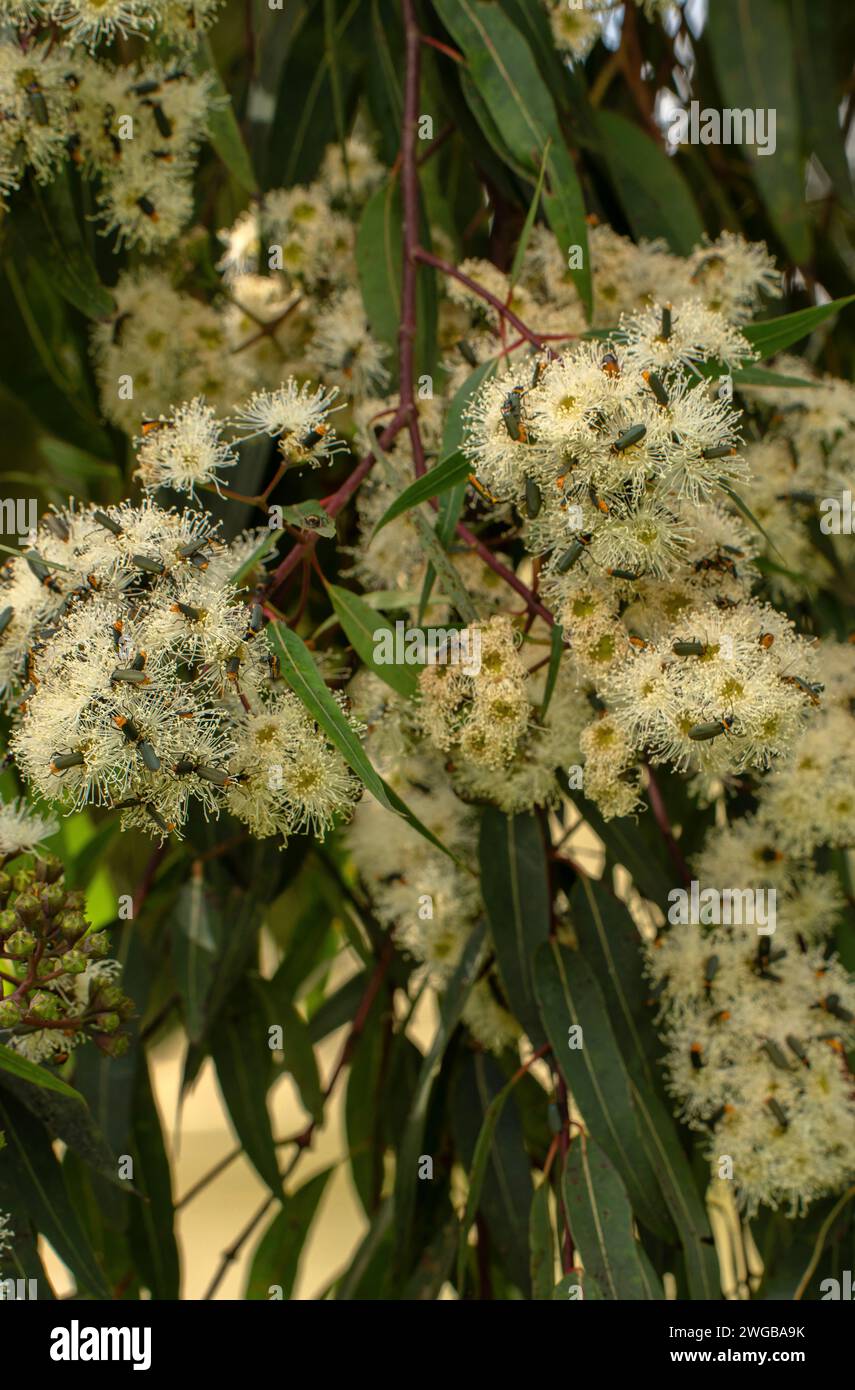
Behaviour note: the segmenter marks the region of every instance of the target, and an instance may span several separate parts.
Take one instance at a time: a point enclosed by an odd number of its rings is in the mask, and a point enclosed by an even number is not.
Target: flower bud
[[[52,917],[62,910],[65,904],[66,895],[64,890],[60,884],[55,883],[44,886],[39,894],[40,900],[45,914]]]
[[[36,897],[30,892],[19,894],[14,903],[14,909],[19,919],[26,924],[32,923],[42,915],[41,905]]]
[[[22,1014],[21,1006],[10,997],[9,999],[0,1000],[0,1028],[8,1028],[12,1027],[19,1022]]]
[[[25,929],[19,929],[9,936],[5,944],[7,953],[13,957],[23,957],[32,955],[37,945],[37,938],[33,933]]]
[[[95,1025],[101,1031],[106,1034],[112,1034],[116,1033],[120,1026],[121,1022],[119,1015],[115,1012],[99,1013],[95,1021]]]
[[[35,862],[35,874],[38,881],[52,885],[56,883],[62,877],[64,870],[62,862],[55,856],[51,854],[46,854]]]
[[[110,942],[108,934],[102,930],[88,935],[83,942],[82,948],[87,954],[96,958],[105,958],[109,952],[110,946]]]
[[[55,995],[43,990],[38,990],[31,997],[29,1001],[28,1012],[35,1014],[46,1020],[58,1020],[61,1016],[60,1002]]]
[[[15,913],[10,909],[4,909],[0,914],[0,937],[5,936],[14,931],[17,925],[17,919]]]
[[[76,941],[86,932],[88,924],[82,913],[74,911],[65,910],[58,916],[57,923],[64,938],[71,941]]]
[[[33,882],[33,875],[32,870],[20,869],[14,875],[12,879],[12,885],[17,893],[27,893],[32,886]]]

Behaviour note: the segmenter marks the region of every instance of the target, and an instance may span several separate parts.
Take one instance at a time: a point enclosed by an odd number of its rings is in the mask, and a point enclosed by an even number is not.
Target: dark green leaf
[[[819,325],[855,300],[855,294],[771,319],[759,321],[745,325],[742,330],[743,334],[763,358],[772,357],[812,333]]]
[[[411,826],[438,848],[453,858],[453,854],[426,828],[376,772],[364,751],[358,737],[345,719],[340,707],[326,686],[307,648],[297,634],[280,622],[269,626],[267,630],[271,644],[280,658],[283,676],[316,721],[375,798],[388,810],[404,816]]]
[[[418,1174],[419,1159],[422,1149],[428,1106],[436,1077],[439,1073],[443,1056],[453,1033],[459,1023],[466,1000],[475,982],[481,959],[487,925],[483,921],[473,929],[441,1001],[439,1022],[433,1042],[424,1058],[414,1099],[399,1151],[395,1180],[395,1264],[400,1273],[407,1268],[411,1239],[411,1232],[418,1194],[421,1184]]]
[[[800,111],[796,80],[796,53],[787,0],[723,0],[710,7],[706,30],[724,108],[761,112],[775,121],[775,142],[771,144],[771,131],[765,127],[770,143],[762,156],[746,145],[741,151],[750,164],[751,172],[776,229],[794,262],[804,264],[811,256],[811,239],[804,196],[804,170],[800,131]]]
[[[460,452],[456,452],[437,464],[405,488],[389,507],[375,526],[373,535],[398,516],[415,506],[431,498],[439,496],[467,478],[471,470],[469,463]]]
[[[36,1119],[7,1092],[0,1092],[0,1130],[5,1134],[6,1144],[0,1164],[0,1209],[11,1212],[13,1230],[19,1213],[22,1223],[31,1220],[74,1274],[81,1290],[107,1299],[110,1295],[89,1243],[66,1193],[61,1168],[53,1153],[48,1135]]]
[[[532,1299],[539,1301],[551,1301],[553,1292],[555,1272],[555,1237],[552,1225],[549,1202],[550,1186],[548,1181],[544,1179],[533,1194],[529,1217],[530,1264]]]
[[[174,1230],[174,1210],[169,1159],[165,1147],[157,1105],[152,1091],[146,1061],[142,1060],[137,1072],[132,1136],[133,1180],[141,1199],[132,1202],[128,1234],[130,1246],[143,1283],[157,1299],[179,1299],[181,1278],[179,1253]]]
[[[210,1049],[216,1068],[219,1085],[237,1134],[249,1158],[262,1178],[277,1197],[282,1193],[278,1162],[267,1105],[267,1091],[272,1079],[272,1053],[269,1046],[266,1010],[260,997],[248,986],[240,991],[240,998],[223,1012],[212,1030]]]
[[[652,1270],[641,1246],[634,1236],[632,1209],[620,1176],[602,1148],[582,1133],[572,1142],[564,1172],[563,1191],[570,1227],[584,1263],[583,1291],[586,1297],[590,1296],[590,1284],[594,1283],[601,1298],[617,1300],[664,1299],[662,1287]]]
[[[334,1170],[328,1168],[310,1179],[294,1193],[284,1197],[281,1208],[264,1233],[254,1253],[244,1295],[245,1299],[264,1300],[269,1298],[272,1289],[280,1290],[283,1301],[290,1298],[298,1271],[301,1254],[312,1222],[328,1182]]]
[[[665,1239],[673,1238],[673,1228],[661,1196],[657,1175],[646,1154],[634,1105],[630,1078],[610,1024],[608,1010],[595,979],[580,954],[551,942],[539,948],[535,960],[535,987],[554,1058],[591,1134],[597,1139],[617,1167],[629,1193],[635,1213],[652,1231]],[[569,1047],[568,1030],[571,1025],[582,1027],[581,1046]]]
[[[378,633],[389,632],[394,643],[395,627],[384,615],[371,608],[364,600],[350,591],[332,584],[327,584],[327,591],[345,633],[354,649],[364,664],[399,694],[412,699],[418,688],[418,667],[414,665],[404,665],[378,660],[375,655]]]
[[[489,806],[483,811],[479,849],[482,891],[500,975],[514,1014],[521,1022],[534,1046],[539,1048],[545,1040],[533,985],[533,960],[536,949],[548,939],[551,921],[551,899],[546,849],[540,824],[533,813],[509,815]]]
[[[688,255],[702,239],[704,228],[689,191],[676,165],[652,139],[629,119],[609,111],[597,111],[596,116],[600,150],[605,160],[614,186],[636,238],[654,239],[663,236],[673,251],[680,255]]]
[[[74,1101],[85,1104],[84,1099],[80,1094],[60,1078],[40,1065],[32,1062],[5,1044],[0,1044],[0,1070],[29,1084],[50,1090]]]

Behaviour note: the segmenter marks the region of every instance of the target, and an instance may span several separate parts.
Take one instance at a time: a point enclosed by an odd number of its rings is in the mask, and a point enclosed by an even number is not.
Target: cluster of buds
[[[119,966],[107,958],[110,941],[105,931],[93,931],[84,914],[84,894],[65,887],[62,864],[52,856],[37,858],[33,867],[17,869],[13,874],[0,869],[0,956],[4,994],[0,1001],[0,1033],[14,1049],[35,1061],[48,1059],[61,1066],[73,1049],[89,1038],[107,1055],[118,1056],[128,1049],[128,1036],[120,1030],[135,1009],[116,982]]]

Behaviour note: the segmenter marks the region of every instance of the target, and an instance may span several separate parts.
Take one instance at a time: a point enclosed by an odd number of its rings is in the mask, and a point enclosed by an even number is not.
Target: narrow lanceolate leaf
[[[277,547],[279,541],[285,534],[284,530],[270,529],[247,558],[230,578],[232,583],[240,588],[244,581],[267,555]],[[283,513],[290,509],[284,508]]]
[[[174,1210],[170,1165],[165,1146],[160,1117],[150,1081],[147,1065],[144,1058],[137,1072],[132,1139],[134,1166],[134,1185],[140,1197],[132,1204],[129,1227],[129,1242],[142,1282],[156,1299],[178,1299],[180,1292],[180,1259],[174,1231]]]
[[[586,1297],[591,1297],[590,1285],[594,1284],[600,1298],[615,1300],[647,1300],[664,1298],[663,1290],[632,1230],[633,1213],[625,1188],[616,1169],[602,1148],[582,1133],[571,1143],[563,1178],[563,1190],[569,1224],[584,1265],[583,1289]]]
[[[408,1265],[412,1226],[418,1192],[421,1186],[418,1174],[418,1161],[421,1154],[429,1101],[449,1041],[460,1020],[464,1006],[476,979],[482,957],[487,923],[481,922],[472,931],[442,999],[438,1027],[432,1045],[424,1057],[413,1102],[399,1151],[394,1190],[395,1262],[399,1273],[403,1273]]]
[[[209,41],[206,37],[200,45],[198,63],[199,71],[208,71],[214,83],[213,94],[214,100],[209,109],[208,120],[208,135],[212,145],[231,175],[244,191],[251,194],[258,192],[258,186],[250,157],[239,127],[230,98],[218,74]]]
[[[660,1051],[648,1004],[649,988],[643,976],[639,932],[626,905],[607,890],[602,881],[582,878],[571,893],[572,922],[581,950],[596,976],[608,1005],[613,1028],[629,1069],[636,1078],[655,1088],[658,1080],[655,1064]]]
[[[285,1069],[290,1073],[299,1091],[304,1107],[316,1122],[320,1123],[323,1117],[324,1102],[315,1053],[305,1020],[294,1006],[283,1003],[278,1009],[284,1034],[283,1051]]]
[[[33,191],[36,205],[41,217],[40,242],[50,267],[51,283],[65,299],[90,318],[107,316],[115,312],[115,302],[109,290],[100,283],[95,265],[92,260],[75,211],[68,174],[55,178],[43,188],[35,187]]]
[[[555,1236],[552,1225],[549,1202],[550,1188],[548,1181],[543,1181],[533,1194],[529,1217],[530,1267],[532,1299],[539,1301],[551,1301],[553,1293],[555,1272]]]
[[[855,294],[786,315],[745,325],[742,329],[743,334],[763,358],[772,357],[810,334],[825,321],[855,300]]]
[[[80,1093],[68,1087],[69,1094],[30,1083],[5,1070],[0,1077],[0,1089],[7,1091],[25,1106],[44,1126],[51,1139],[58,1139],[77,1154],[102,1178],[127,1193],[130,1184],[118,1178],[116,1157],[100,1130],[88,1106]]]
[[[412,699],[418,688],[418,666],[409,664],[403,665],[382,659],[382,652],[378,656],[378,643],[382,643],[386,633],[386,643],[391,642],[394,650],[395,627],[383,614],[378,612],[356,594],[339,586],[327,584],[327,591],[345,634],[363,663],[400,695]]]
[[[357,272],[366,314],[373,336],[392,352],[396,345],[400,318],[400,304],[402,273],[401,224],[401,199],[397,180],[391,180],[382,185],[370,198],[363,211],[357,234],[356,251]]]
[[[744,386],[758,386],[816,388],[819,383],[806,378],[784,374],[768,369],[757,366],[748,366],[736,369],[731,373],[734,386],[738,388]],[[725,368],[720,374],[724,374]]]
[[[630,120],[613,112],[597,111],[596,119],[600,151],[606,162],[619,198],[636,237],[664,237],[673,251],[686,256],[702,239],[704,228],[688,187],[677,166],[652,139]]]
[[[290,1298],[298,1271],[301,1254],[313,1219],[334,1169],[328,1168],[310,1179],[294,1193],[283,1198],[282,1207],[265,1231],[254,1253],[244,1294],[245,1299],[266,1300],[272,1297],[285,1300]]]
[[[177,983],[184,1003],[186,1029],[191,1042],[198,1042],[204,1034],[207,1020],[206,1006],[217,970],[220,934],[214,912],[208,902],[203,879],[194,877],[180,889],[171,918],[173,959]]]
[[[778,233],[795,263],[804,263],[811,255],[811,239],[804,194],[804,168],[800,127],[800,107],[796,78],[796,55],[788,0],[721,0],[710,6],[706,32],[724,108],[740,112],[749,111],[758,119],[764,119],[762,143],[755,128],[753,145],[746,144],[747,131],[733,132],[731,138],[741,145],[740,153],[749,160],[753,178]]]
[[[446,597],[450,600],[465,623],[476,623],[479,618],[478,611],[461,578],[440,541],[434,528],[427,519],[423,512],[419,511],[412,514],[417,537],[425,554],[433,565]]]
[[[467,1200],[459,1235],[457,1258],[457,1293],[461,1297],[465,1281],[468,1233],[480,1208],[486,1218],[491,1238],[511,1278],[525,1289],[528,1278],[528,1243],[526,1220],[531,1190],[530,1168],[525,1156],[521,1125],[513,1110],[506,1111],[506,1103],[520,1076],[516,1075],[502,1086],[502,1074],[495,1060],[480,1053],[467,1059],[456,1093],[457,1119],[465,1146],[466,1131],[474,1127],[475,1117],[482,1117],[474,1145],[469,1137],[471,1153]],[[466,1115],[459,1113],[462,1104]]]
[[[110,1294],[89,1241],[77,1217],[64,1185],[62,1170],[54,1155],[48,1135],[36,1119],[8,1093],[0,1093],[0,1130],[5,1136],[6,1144],[0,1162],[0,1210],[12,1214],[11,1228],[32,1222],[73,1273],[81,1292],[109,1300]]]
[[[540,1047],[545,1039],[533,984],[533,960],[536,949],[548,939],[551,919],[551,904],[548,861],[540,824],[534,814],[506,815],[493,807],[486,807],[482,819],[479,850],[482,890],[500,975],[514,1014],[521,1021],[534,1047]]]
[[[486,5],[475,0],[435,0],[435,7],[468,60],[468,76],[490,120],[485,124],[479,104],[472,110],[495,149],[497,134],[515,164],[536,173],[546,157],[548,188],[544,195],[545,212],[565,257],[574,245],[582,252],[580,258],[571,263],[571,272],[582,300],[590,314],[591,284],[584,202],[575,167],[567,151],[556,109],[525,38],[498,5]]]
[[[596,981],[580,954],[551,942],[539,948],[535,960],[535,987],[544,1023],[555,1060],[591,1134],[597,1139],[615,1164],[627,1188],[635,1214],[654,1232],[664,1239],[673,1239],[674,1230],[659,1188],[658,1177],[646,1153],[632,1095],[631,1080],[613,1032],[606,1005]],[[571,1027],[582,1030],[571,1035]]]
[[[497,370],[498,364],[496,359],[490,359],[481,364],[468,375],[453,397],[445,418],[440,456],[441,461],[445,462],[460,453],[464,430],[464,411],[482,385],[494,375]]]
[[[85,1105],[84,1097],[68,1084],[42,1066],[32,1062],[4,1044],[0,1044],[0,1069],[29,1084],[50,1090]]]
[[[374,528],[373,536],[391,521],[413,507],[434,497],[439,496],[467,478],[471,470],[469,462],[457,451],[437,464],[426,473],[407,486],[387,509]]]
[[[275,1195],[280,1196],[282,1187],[267,1102],[267,1091],[272,1079],[272,1053],[269,1046],[266,1009],[248,983],[217,1021],[211,1034],[210,1051],[216,1067],[218,1082],[236,1132],[251,1162]]]
[[[551,641],[550,656],[544,695],[540,710],[541,720],[546,716],[554,691],[564,647],[564,630],[560,624],[554,623],[551,629],[550,637]]]
[[[325,684],[307,648],[300,638],[283,623],[269,624],[267,632],[271,646],[280,659],[283,676],[310,713],[366,787],[385,808],[404,817],[415,830],[444,853],[454,858],[453,853],[418,819],[397,794],[377,773],[364,751],[357,735],[347,721],[339,705]]]
[[[515,285],[522,270],[524,260],[538,212],[546,172],[547,160],[552,142],[550,136],[546,143],[541,161],[540,170],[530,205],[519,237],[510,272],[510,284],[511,288]]]
[[[746,518],[763,536],[771,548],[783,560],[782,556],[770,534],[762,524],[748,505],[741,497],[729,484],[721,483],[720,486],[738,509]]]

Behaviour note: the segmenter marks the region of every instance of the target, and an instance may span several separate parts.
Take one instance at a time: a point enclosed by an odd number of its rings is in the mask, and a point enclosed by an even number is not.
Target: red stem
[[[430,253],[420,246],[416,246],[413,252],[415,259],[440,271],[463,284],[479,297],[489,304],[505,319],[515,327],[522,338],[538,348],[542,347],[543,340],[537,335],[505,304],[494,295],[450,263]]]

